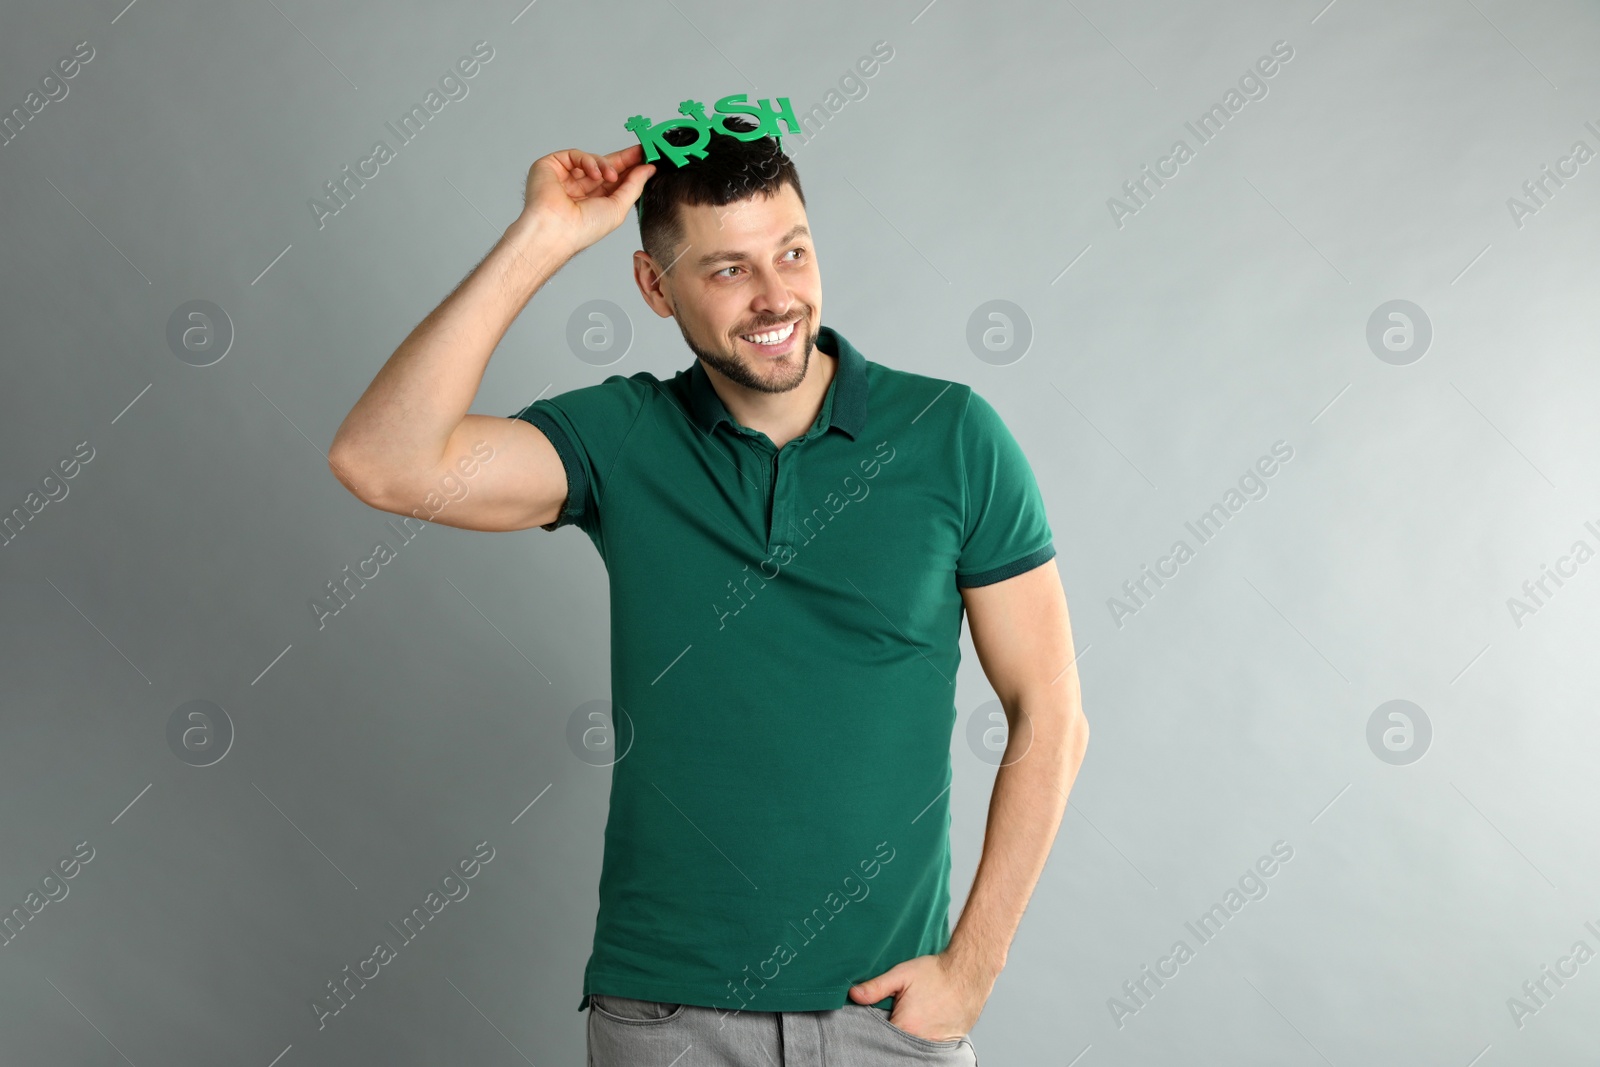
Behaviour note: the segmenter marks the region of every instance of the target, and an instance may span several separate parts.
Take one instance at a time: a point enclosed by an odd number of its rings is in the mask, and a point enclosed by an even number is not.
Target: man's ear
[[[646,303],[661,317],[672,317],[674,313],[674,302],[670,293],[670,284],[665,276],[658,269],[652,257],[641,249],[634,252],[634,275],[637,286]]]

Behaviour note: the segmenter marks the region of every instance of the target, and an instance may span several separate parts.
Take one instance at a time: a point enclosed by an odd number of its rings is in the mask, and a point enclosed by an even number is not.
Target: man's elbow
[[[1059,726],[1060,751],[1063,757],[1075,765],[1082,760],[1088,744],[1090,730],[1088,721],[1082,709],[1080,702],[1076,699],[1059,704],[1060,712],[1056,720]]]
[[[381,508],[389,497],[385,480],[375,474],[347,449],[331,447],[327,453],[328,467],[336,480],[358,499],[372,507]]]

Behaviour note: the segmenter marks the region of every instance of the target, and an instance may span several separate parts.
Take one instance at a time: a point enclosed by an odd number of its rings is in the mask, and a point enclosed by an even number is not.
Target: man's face
[[[792,187],[786,184],[772,197],[756,196],[721,206],[679,206],[685,241],[674,251],[675,259],[652,270],[640,267],[654,263],[642,252],[636,253],[636,275],[647,300],[661,315],[673,314],[691,351],[735,384],[760,392],[779,393],[795,388],[804,379],[820,325],[821,292],[820,275],[803,205]]]

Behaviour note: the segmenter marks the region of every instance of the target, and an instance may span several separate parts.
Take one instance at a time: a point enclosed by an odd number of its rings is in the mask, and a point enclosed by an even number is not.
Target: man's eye
[[[743,269],[737,266],[731,266],[714,272],[714,276],[721,277],[732,277],[728,272]],[[796,261],[805,256],[806,250],[802,247],[797,247],[789,250],[785,255],[792,255],[796,256]]]

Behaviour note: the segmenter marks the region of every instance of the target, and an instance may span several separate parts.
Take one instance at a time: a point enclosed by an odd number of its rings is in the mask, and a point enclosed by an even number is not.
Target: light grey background
[[[572,709],[609,694],[605,570],[580,532],[491,535],[429,525],[321,630],[308,603],[393,531],[331,478],[322,455],[339,422],[390,352],[515,219],[532,159],[561,147],[624,148],[626,117],[742,91],[813,107],[880,40],[895,54],[794,156],[805,183],[825,285],[825,317],[873,361],[969,383],[998,407],[1034,462],[1056,536],[1093,740],[1054,850],[974,1039],[984,1064],[1586,1064],[1600,1038],[1600,962],[1589,962],[1518,1026],[1507,1001],[1600,925],[1594,671],[1600,562],[1588,561],[1519,623],[1508,602],[1595,526],[1598,161],[1589,162],[1520,226],[1507,202],[1581,140],[1600,150],[1600,13],[1580,2],[1110,3],[723,5],[700,1],[434,5],[115,1],[9,10],[0,39],[0,110],[10,112],[83,40],[95,56],[0,152],[4,345],[0,512],[10,513],[83,441],[94,456],[0,553],[4,630],[0,904],[9,912],[82,840],[95,856],[0,954],[0,1057],[7,1065],[581,1063],[580,977],[591,941],[609,772],[576,758],[565,738]],[[672,374],[691,359],[674,325],[645,309],[629,277],[632,219],[536,295],[497,351],[473,410],[497,415],[614,373]],[[482,840],[496,850],[470,889],[320,1031],[310,1003]],[[495,54],[417,138],[320,229],[308,204],[481,39]],[[966,744],[964,721],[994,698],[968,645],[956,701],[953,920],[974,872],[994,768]],[[1158,558],[1278,440],[1294,455],[1137,613],[1118,622],[1108,602]],[[567,316],[596,298],[625,308],[636,336],[622,361],[599,369],[566,348]],[[168,347],[167,319],[191,299],[219,304],[237,333],[224,359],[198,368]],[[1035,336],[1023,359],[995,366],[967,347],[968,316],[995,298],[1023,308]],[[208,768],[182,762],[166,736],[174,710],[195,699],[224,708],[236,736]],[[1419,305],[1434,334],[1422,358],[1395,365],[1368,347],[1367,320],[1391,299]],[[1423,758],[1395,766],[1368,745],[1368,720],[1388,700],[1414,701],[1433,727]],[[1279,840],[1294,854],[1208,945],[1185,930]],[[1281,40],[1294,54],[1205,146],[1186,130]],[[1120,227],[1107,202],[1182,136],[1196,155]],[[1182,937],[1197,952],[1120,1027],[1108,1002]]]

